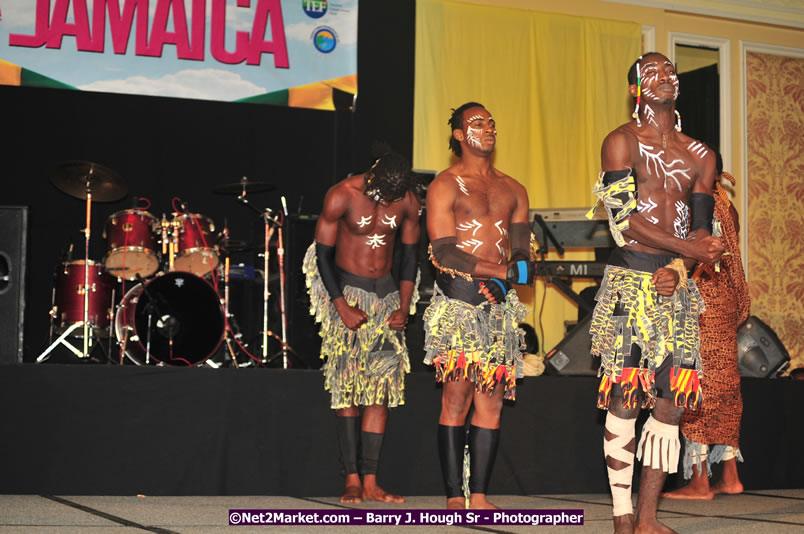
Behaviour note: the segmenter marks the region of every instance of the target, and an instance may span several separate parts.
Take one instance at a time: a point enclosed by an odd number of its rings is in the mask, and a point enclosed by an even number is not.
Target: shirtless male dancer
[[[444,382],[438,432],[438,444],[448,508],[497,508],[485,498],[499,439],[500,417],[504,399],[515,399],[515,379],[522,376],[522,355],[524,335],[517,325],[528,312],[512,288],[511,283],[531,285],[534,273],[530,252],[530,226],[528,222],[528,197],[525,188],[515,180],[493,167],[491,158],[496,142],[496,122],[481,104],[470,102],[454,110],[450,120],[451,135],[450,147],[461,160],[439,174],[429,186],[426,202],[427,228],[432,248],[431,258],[437,270],[435,293],[425,313],[425,363],[435,365],[437,381]],[[465,446],[468,442],[471,478],[464,489],[462,478]],[[465,422],[472,405],[473,410],[467,438]]]
[[[725,250],[721,239],[711,236],[714,200],[712,194],[716,173],[714,153],[703,144],[681,133],[680,116],[674,108],[680,87],[673,64],[663,55],[649,52],[638,59],[628,72],[629,92],[636,100],[635,119],[615,129],[603,141],[601,157],[602,171],[594,191],[608,212],[610,230],[618,246],[609,259],[590,327],[593,355],[601,357],[598,407],[608,410],[605,426],[604,448],[613,500],[614,527],[616,533],[668,533],[673,531],[656,520],[659,493],[667,474],[677,470],[679,447],[678,424],[685,407],[695,409],[701,404],[700,385],[701,372],[698,318],[704,307],[699,291],[687,273],[697,261],[713,265]],[[635,451],[643,463],[636,517],[632,510],[631,489]],[[636,445],[635,421],[642,408],[653,410]]]
[[[331,393],[331,408],[335,410],[341,458],[346,478],[341,502],[359,503],[366,499],[387,502],[405,502],[401,496],[388,493],[377,484],[376,475],[389,407],[404,405],[404,375],[411,370],[403,331],[409,315],[415,312],[418,265],[417,250],[419,240],[421,203],[417,195],[419,183],[405,158],[393,151],[381,155],[366,173],[349,176],[328,190],[315,233],[315,241],[308,249],[303,266],[311,299],[311,313],[321,325],[321,357],[327,359],[324,365],[325,389]],[[391,274],[396,233],[401,233],[399,290]]]

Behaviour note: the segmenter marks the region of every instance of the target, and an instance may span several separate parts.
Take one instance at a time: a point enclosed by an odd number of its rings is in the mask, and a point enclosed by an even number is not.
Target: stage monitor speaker
[[[576,325],[545,357],[545,374],[552,375],[577,375],[596,376],[599,366],[599,359],[592,357],[591,352],[591,337],[589,333],[591,318],[590,314]]]
[[[752,315],[738,328],[737,336],[738,354],[738,364],[741,376],[748,377],[774,377],[784,369],[790,362],[790,356],[783,344],[773,330],[757,317]]]
[[[23,337],[25,294],[24,286],[27,226],[27,207],[19,206],[0,206],[0,267],[0,364],[11,364],[23,362]]]

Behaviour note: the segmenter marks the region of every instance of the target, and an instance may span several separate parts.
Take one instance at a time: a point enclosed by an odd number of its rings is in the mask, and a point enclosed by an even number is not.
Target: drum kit
[[[224,360],[235,366],[266,365],[280,358],[285,369],[296,352],[287,344],[282,236],[282,215],[254,207],[247,198],[247,194],[274,190],[273,184],[243,180],[213,189],[213,194],[237,194],[237,200],[260,215],[265,227],[263,286],[263,320],[260,335],[260,354],[251,354],[236,330],[229,308],[230,251],[245,247],[245,242],[230,239],[227,227],[217,234],[213,220],[201,214],[188,211],[185,204],[174,199],[172,216],[158,218],[147,211],[150,205],[119,211],[108,217],[103,234],[107,251],[101,262],[90,260],[89,254],[92,202],[116,202],[127,195],[127,188],[122,178],[112,170],[93,162],[74,161],[61,164],[50,176],[52,185],[71,196],[86,201],[86,226],[84,230],[84,259],[72,260],[72,244],[66,258],[57,269],[52,293],[51,322],[51,343],[35,361],[44,362],[58,345],[63,345],[79,358],[87,359],[99,340],[108,339],[107,357],[110,363],[145,365],[222,366],[214,357],[223,344]],[[277,252],[280,276],[281,337],[268,329],[269,242],[278,229]],[[75,338],[82,338],[82,347],[76,347],[70,342]],[[269,339],[273,348],[279,347],[274,354],[269,354]],[[119,357],[113,357],[115,343],[119,350]],[[116,300],[119,285],[121,298]],[[243,354],[249,357],[241,364]]]

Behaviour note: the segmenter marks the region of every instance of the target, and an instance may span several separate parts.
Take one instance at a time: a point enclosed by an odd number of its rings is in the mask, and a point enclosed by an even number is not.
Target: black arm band
[[[531,239],[531,227],[529,223],[524,222],[514,223],[510,225],[510,236],[511,256],[510,261],[520,261],[518,260],[530,261],[531,257],[530,251]]]
[[[636,172],[632,169],[628,168],[628,169],[613,171],[607,171],[603,173],[602,177],[603,185],[608,186],[632,174],[636,180]]]
[[[335,247],[326,245],[316,242],[316,253],[318,269],[323,283],[330,297],[330,301],[343,296],[340,286],[335,263]]]
[[[711,235],[715,201],[713,196],[705,193],[691,193],[689,202],[690,208],[690,232],[700,228],[706,229]]]
[[[455,236],[450,236],[431,241],[433,255],[441,267],[453,270],[470,275],[473,274],[476,265],[481,259],[456,248],[457,240]]]
[[[410,281],[415,283],[417,274],[418,264],[418,256],[417,258],[418,245],[414,244],[406,244],[402,243],[400,253],[399,275],[399,279]]]

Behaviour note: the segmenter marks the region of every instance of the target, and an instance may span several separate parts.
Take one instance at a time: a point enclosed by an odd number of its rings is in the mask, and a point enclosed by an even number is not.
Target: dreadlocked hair
[[[453,131],[457,129],[463,131],[464,113],[467,109],[474,107],[479,107],[485,109],[483,105],[476,102],[468,102],[455,109],[451,109],[452,113],[448,122],[450,126],[450,134],[449,147],[456,156],[461,157],[462,155],[462,149],[459,142],[454,138]]]
[[[372,149],[376,160],[366,173],[365,178],[366,183],[365,192],[376,200],[383,200],[391,202],[401,200],[409,190],[418,195],[418,177],[411,170],[411,166],[407,158],[394,151],[387,144],[376,143]]]

